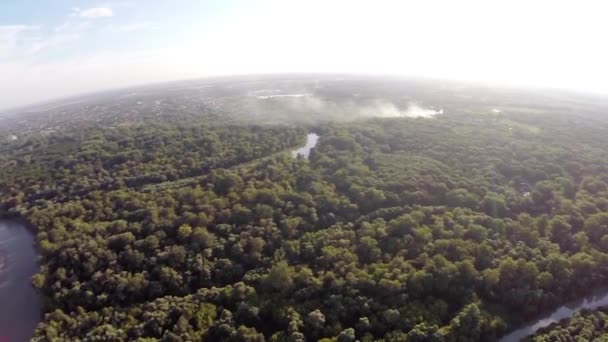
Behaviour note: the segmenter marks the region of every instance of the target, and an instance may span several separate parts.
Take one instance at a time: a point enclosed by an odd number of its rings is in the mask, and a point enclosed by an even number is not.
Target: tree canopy
[[[308,127],[280,126],[242,126],[220,122],[207,125],[151,124],[112,128],[97,127],[24,138],[0,153],[0,210],[5,217],[21,217],[36,227],[41,269],[32,282],[46,298],[45,317],[36,330],[35,341],[103,340],[108,341],[315,341],[493,341],[521,322],[608,281],[608,135],[608,123],[574,121],[566,115],[471,114],[457,113],[429,119],[397,118],[334,123]],[[308,159],[291,157],[288,151],[303,144],[308,128],[321,136]]]

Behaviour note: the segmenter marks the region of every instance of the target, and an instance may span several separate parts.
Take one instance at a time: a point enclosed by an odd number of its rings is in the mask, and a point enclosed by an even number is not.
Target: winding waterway
[[[500,339],[500,342],[514,342],[519,341],[543,328],[559,321],[573,316],[577,312],[584,309],[596,309],[600,307],[608,306],[608,288],[585,297],[576,301],[570,302],[560,307],[553,312],[532,322],[521,328],[514,331]]]
[[[32,336],[36,326],[41,318],[41,299],[31,284],[30,280],[32,275],[38,271],[37,256],[34,245],[34,235],[23,225],[13,221],[0,220],[0,341],[28,341]]]
[[[311,150],[313,148],[317,145],[319,137],[320,136],[314,133],[311,133],[307,135],[307,140],[306,145],[296,150],[292,151],[292,156],[295,158],[299,156],[300,155],[304,157],[304,158],[308,158]]]

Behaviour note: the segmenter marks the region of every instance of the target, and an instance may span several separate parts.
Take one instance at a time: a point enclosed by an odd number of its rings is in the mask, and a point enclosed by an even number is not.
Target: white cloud
[[[0,25],[0,62],[21,61],[23,62],[30,61],[38,54],[59,46],[63,45],[68,42],[77,40],[83,36],[87,29],[87,25],[75,25],[67,22],[51,30],[45,30],[37,26],[17,25]]]
[[[60,33],[54,34],[49,37],[43,38],[39,38],[33,41],[29,48],[29,52],[33,53],[37,53],[44,50],[62,45],[68,42],[77,40],[81,38],[81,34],[77,32],[70,32],[66,33]]]
[[[95,56],[74,58],[54,62],[36,63],[30,63],[17,60],[6,63],[0,63],[0,74],[3,79],[0,83],[0,110],[21,105],[30,102],[45,100],[80,93],[161,81],[198,77],[214,74],[215,70],[205,65],[218,65],[218,61],[214,59],[207,59],[201,54],[195,54],[186,49],[161,49],[117,52],[99,52]]]
[[[147,22],[133,22],[135,23],[131,23],[120,25],[111,25],[107,27],[107,30],[111,32],[132,32],[145,30],[149,29],[153,27],[153,25]]]
[[[72,8],[72,15],[78,16],[84,18],[90,18],[88,19],[107,17],[112,17],[114,14],[112,8],[106,7],[95,7],[91,8],[85,9],[76,8]]]
[[[21,35],[31,27],[24,25],[0,25],[0,57],[6,57],[11,55],[17,47],[19,40]]]
[[[16,35],[25,30],[29,27],[25,25],[0,25],[0,41],[12,41]]]

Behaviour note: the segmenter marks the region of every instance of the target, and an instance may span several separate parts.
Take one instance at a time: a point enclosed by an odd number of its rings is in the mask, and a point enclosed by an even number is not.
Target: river
[[[34,244],[34,235],[23,225],[13,221],[0,220],[0,341],[28,341],[32,336],[37,324],[41,319],[42,305],[41,299],[31,284],[30,279],[39,269],[37,262],[37,255]]]
[[[540,329],[548,326],[559,321],[573,316],[577,312],[583,309],[596,309],[604,306],[608,306],[608,289],[604,289],[576,301],[570,302],[560,307],[551,313],[529,323],[525,326],[510,333],[500,339],[500,342],[514,342],[519,341],[526,337],[535,333]]]
[[[311,150],[313,148],[317,145],[319,137],[320,136],[314,133],[311,133],[307,135],[307,140],[306,145],[296,150],[292,151],[292,156],[295,158],[299,156],[300,155],[304,157],[304,158],[308,158]]]

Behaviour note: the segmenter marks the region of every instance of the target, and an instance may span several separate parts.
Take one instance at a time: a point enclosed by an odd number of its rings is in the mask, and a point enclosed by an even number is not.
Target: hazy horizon
[[[421,3],[394,1],[306,1],[205,1],[182,0],[171,3],[160,1],[91,1],[61,0],[52,4],[29,1],[8,1],[0,5],[0,110],[71,96],[140,85],[217,76],[298,73],[335,73],[419,77],[523,87],[553,88],[600,94],[608,94],[607,70],[602,66],[608,52],[600,43],[608,26],[601,17],[606,5],[600,3],[565,1],[512,2],[476,1],[453,2],[433,1]]]

